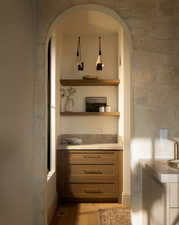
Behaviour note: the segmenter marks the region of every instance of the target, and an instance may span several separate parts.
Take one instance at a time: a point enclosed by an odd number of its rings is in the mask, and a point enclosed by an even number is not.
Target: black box
[[[107,97],[86,97],[85,100],[86,108],[86,112],[99,112],[99,108],[102,106],[104,106],[104,108],[107,104]]]

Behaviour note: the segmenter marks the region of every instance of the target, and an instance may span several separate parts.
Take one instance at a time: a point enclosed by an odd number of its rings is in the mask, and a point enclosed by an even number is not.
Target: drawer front
[[[116,153],[111,151],[100,153],[102,152],[96,152],[85,151],[81,152],[64,152],[64,157],[65,163],[74,164],[114,164],[116,160]]]
[[[89,182],[94,183],[92,182],[99,183],[101,182],[112,183],[110,182],[114,183],[115,181],[116,174],[116,170],[114,165],[78,165],[68,164],[64,166],[64,177],[66,182],[72,182],[70,183],[77,182],[85,183]]]
[[[65,184],[64,194],[67,195],[72,195],[76,193],[77,194],[85,194],[89,196],[94,195],[104,194],[109,193],[114,193],[116,192],[116,188],[115,184]]]

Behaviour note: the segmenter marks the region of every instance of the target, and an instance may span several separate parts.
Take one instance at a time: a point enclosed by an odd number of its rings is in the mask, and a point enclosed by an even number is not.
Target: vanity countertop
[[[114,150],[118,151],[123,150],[123,148],[122,144],[118,143],[107,143],[103,144],[89,144],[73,145],[59,145],[57,149],[58,150]]]
[[[141,162],[144,168],[149,169],[149,170],[152,174],[153,175],[162,183],[179,182],[179,169],[177,169],[173,168],[168,165],[168,160],[142,160]]]

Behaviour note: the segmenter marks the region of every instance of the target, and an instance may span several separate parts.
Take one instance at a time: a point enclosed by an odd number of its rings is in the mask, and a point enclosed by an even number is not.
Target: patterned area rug
[[[112,208],[110,209],[101,209],[99,210],[100,218],[100,225],[131,225],[131,220],[130,209],[124,208]]]

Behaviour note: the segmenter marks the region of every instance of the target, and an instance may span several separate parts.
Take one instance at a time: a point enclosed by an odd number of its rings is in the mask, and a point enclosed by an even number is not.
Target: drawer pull
[[[98,190],[84,190],[85,193],[102,193],[102,191]]]
[[[84,173],[87,174],[103,174],[103,172],[101,171],[94,171],[84,170]]]
[[[89,159],[98,159],[102,157],[99,155],[97,156],[84,156],[84,158]]]

